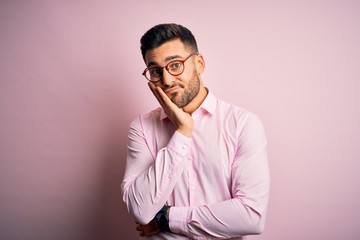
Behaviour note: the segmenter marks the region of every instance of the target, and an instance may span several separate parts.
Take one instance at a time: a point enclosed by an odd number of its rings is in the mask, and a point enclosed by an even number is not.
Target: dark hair
[[[145,55],[148,50],[154,49],[158,47],[164,43],[171,40],[180,39],[182,43],[193,51],[198,51],[197,44],[195,38],[189,29],[181,25],[170,23],[172,24],[160,24],[155,26],[150,29],[142,36],[140,41],[141,45],[141,51],[143,59],[145,60]]]

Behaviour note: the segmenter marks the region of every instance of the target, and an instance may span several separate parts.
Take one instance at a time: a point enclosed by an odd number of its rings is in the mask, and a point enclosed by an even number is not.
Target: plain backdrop
[[[266,227],[263,235],[248,237],[255,240],[360,240],[359,170],[360,166],[360,2],[348,0],[310,1],[240,1],[235,0],[213,1],[79,1],[0,0],[0,240],[92,240],[137,239],[134,222],[127,212],[120,193],[120,186],[124,171],[128,126],[132,119],[158,106],[141,74],[145,67],[139,49],[139,39],[146,30],[159,23],[176,22],[188,27],[197,38],[200,52],[204,54],[207,65],[203,77],[205,84],[218,97],[256,113],[264,123],[267,132],[271,179],[271,193]]]

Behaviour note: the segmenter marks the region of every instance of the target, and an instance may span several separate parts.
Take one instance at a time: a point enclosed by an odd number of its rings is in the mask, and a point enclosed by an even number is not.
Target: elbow
[[[140,209],[138,205],[126,204],[127,206],[128,213],[133,217],[136,222],[141,224],[144,225],[148,224],[154,217],[153,213],[149,211],[144,211]]]
[[[145,225],[149,223],[154,217],[154,215],[152,211],[149,211],[142,208],[138,205],[129,203],[130,204],[125,204],[127,205],[127,209],[129,213],[134,219],[137,222],[143,225]]]
[[[127,208],[128,213],[133,217],[135,221],[143,225],[147,224],[152,220],[154,216],[153,212],[147,210],[141,207],[138,200],[136,199],[134,195],[129,194],[129,189],[124,189],[126,188],[122,187],[123,202],[124,202]]]
[[[255,215],[249,216],[246,218],[242,219],[242,221],[237,223],[232,230],[231,233],[232,236],[238,236],[255,235],[259,235],[263,233],[264,232],[265,224],[264,217],[260,215],[256,214]]]
[[[250,219],[249,220],[248,225],[247,227],[248,231],[247,235],[258,235],[263,233],[265,229],[265,216],[259,215],[261,214],[256,214],[256,216],[254,216]]]
[[[153,211],[150,209],[153,209],[145,206],[142,206],[140,202],[141,202],[132,191],[131,187],[127,186],[126,187],[124,182],[121,187],[121,191],[123,200],[127,208],[128,213],[133,217],[135,221],[143,225],[145,225],[149,223],[154,217],[155,216]]]
[[[153,214],[148,212],[148,213],[144,211],[140,211],[136,209],[137,210],[131,209],[129,209],[129,213],[134,217],[135,221],[143,225],[145,225],[152,221],[154,217]]]
[[[260,224],[256,224],[256,225],[252,227],[252,234],[254,235],[258,235],[263,233],[265,228],[265,224],[261,223]]]
[[[246,211],[242,213],[243,217],[240,222],[238,222],[236,233],[238,235],[258,235],[263,233],[265,228],[266,216],[266,212],[267,211],[258,209],[256,211],[255,209],[250,207],[246,207]]]

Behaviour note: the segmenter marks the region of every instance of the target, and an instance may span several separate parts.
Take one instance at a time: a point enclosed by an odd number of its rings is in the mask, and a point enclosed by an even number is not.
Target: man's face
[[[162,79],[154,84],[161,87],[167,95],[177,106],[181,108],[189,104],[197,95],[200,89],[200,74],[202,71],[201,62],[201,58],[199,62],[198,55],[193,55],[184,63],[185,69],[183,73],[178,76],[173,76],[164,68]],[[183,60],[191,54],[191,50],[185,48],[184,44],[179,39],[166,42],[157,48],[146,51],[145,60],[147,67],[154,66],[162,67],[166,66],[170,62],[176,60]]]

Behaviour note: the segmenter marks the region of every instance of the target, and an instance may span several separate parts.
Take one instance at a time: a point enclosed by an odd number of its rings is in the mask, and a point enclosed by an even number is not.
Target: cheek
[[[183,82],[184,84],[189,85],[191,81],[193,81],[194,77],[195,79],[197,75],[197,73],[196,69],[187,69],[189,70],[185,72],[180,76],[179,77],[179,81]]]

